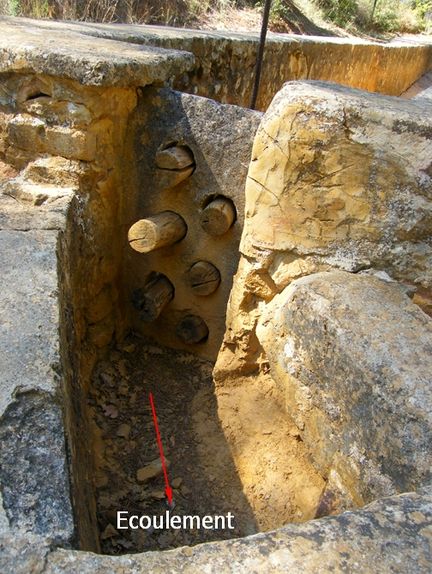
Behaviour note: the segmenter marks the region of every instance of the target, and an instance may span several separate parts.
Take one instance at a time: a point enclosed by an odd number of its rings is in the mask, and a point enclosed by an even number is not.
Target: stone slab
[[[187,225],[187,234],[179,243],[145,254],[136,252],[125,242],[123,257],[129,302],[133,292],[144,285],[150,272],[157,271],[167,276],[175,288],[175,297],[153,323],[144,323],[135,310],[131,309],[132,324],[137,331],[153,337],[162,344],[190,350],[207,359],[214,360],[220,347],[225,327],[226,306],[239,257],[238,247],[243,226],[244,204],[244,189],[254,136],[262,115],[258,112],[163,88],[148,87],[143,90],[130,125],[130,135],[133,139],[135,161],[125,176],[129,196],[124,215],[125,229],[142,218],[167,210],[179,213]],[[159,172],[169,171],[156,169],[155,159],[159,149],[173,142],[188,146],[194,157],[195,167],[192,175],[176,185],[166,188]],[[218,196],[223,196],[233,202],[236,210],[236,220],[227,232],[217,237],[212,236],[201,227],[200,220],[205,205]],[[197,297],[186,280],[187,272],[194,263],[205,260],[215,266],[221,274],[221,281],[216,291],[205,297]],[[192,346],[182,342],[176,335],[177,324],[188,314],[200,316],[209,327],[209,336],[206,342]]]
[[[25,73],[32,72],[73,79],[85,85],[119,87],[142,86],[154,83],[162,83],[173,76],[191,68],[195,59],[192,54],[176,50],[167,50],[155,47],[148,47],[122,42],[117,42],[107,39],[85,36],[63,26],[51,26],[48,34],[45,26],[36,21],[24,19],[2,17],[0,21],[0,72],[12,72]]]
[[[305,523],[288,525],[277,530],[240,539],[210,543],[163,552],[153,552],[115,557],[68,550],[51,550],[46,541],[32,537],[12,539],[6,536],[0,539],[2,554],[0,565],[4,574],[61,574],[85,574],[126,573],[143,574],[149,572],[156,574],[172,573],[193,574],[204,571],[208,574],[276,574],[285,573],[294,574],[340,572],[361,572],[365,574],[376,574],[378,564],[380,574],[429,574],[432,557],[431,535],[432,531],[432,497],[430,488],[421,493],[410,493],[377,501],[361,510]]]
[[[35,216],[26,221],[23,211],[9,218],[5,205],[16,201],[3,196],[0,236],[0,263],[1,273],[0,308],[0,457],[1,461],[0,480],[2,499],[0,525],[6,532],[9,528],[33,531],[62,543],[73,539],[74,528],[70,498],[64,434],[62,405],[59,399],[60,365],[58,334],[57,262],[56,253],[58,229],[31,229],[32,222],[44,220]]]
[[[427,38],[423,41],[408,40],[379,43],[356,38],[318,37],[268,33],[262,77],[257,109],[266,110],[273,97],[286,81],[304,79],[331,81],[348,86],[391,95],[399,95],[406,90],[420,77],[432,68],[432,43]],[[195,65],[186,73],[179,71],[174,81],[174,88],[228,103],[248,107],[250,103],[259,38],[259,33],[245,33],[233,31],[205,31],[156,26],[59,22],[21,19],[21,25],[31,29],[35,27],[49,37],[59,33],[65,36],[72,34],[86,38],[83,43],[89,43],[88,36],[143,46],[155,46],[171,50],[185,50],[195,55]]]
[[[267,355],[272,375],[286,398],[287,412],[292,415],[319,471],[327,476],[330,468],[335,469],[355,502],[361,504],[387,494],[404,492],[417,488],[431,480],[432,457],[430,450],[432,435],[432,320],[410,299],[396,282],[386,281],[369,274],[354,274],[341,271],[333,271],[310,275],[291,283],[267,308],[257,329],[257,335]]]
[[[2,374],[0,393],[0,413],[3,413],[18,384],[22,390],[37,389],[50,392],[55,391],[57,385],[56,372],[59,368],[58,339],[58,310],[56,296],[57,287],[56,266],[56,250],[57,232],[44,230],[28,231],[0,230],[0,266],[2,270],[2,288],[0,294],[0,313],[2,324],[0,339],[0,367]]]

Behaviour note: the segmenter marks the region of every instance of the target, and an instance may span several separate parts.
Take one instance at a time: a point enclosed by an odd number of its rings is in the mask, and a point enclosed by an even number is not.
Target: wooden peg
[[[174,297],[174,287],[165,275],[159,274],[155,274],[152,279],[148,281],[144,287],[136,290],[133,294],[132,301],[134,305],[140,312],[140,318],[146,322],[152,322],[159,316],[163,309]]]
[[[203,296],[209,295],[218,289],[221,279],[220,272],[216,267],[209,262],[205,261],[199,261],[193,264],[186,274],[186,281],[188,285],[196,295]]]
[[[191,176],[194,170],[194,166],[192,166],[177,170],[157,169],[155,174],[156,180],[155,180],[158,187],[163,190],[173,188],[183,181]]]
[[[177,145],[161,150],[156,153],[155,162],[158,168],[169,170],[180,170],[194,165],[194,157],[192,151],[187,146],[181,145]]]
[[[142,253],[146,253],[162,247],[171,245],[183,239],[187,232],[187,225],[180,215],[171,211],[165,211],[156,215],[140,220],[131,226],[128,233],[128,238],[130,246],[135,250]]]
[[[191,344],[197,344],[205,341],[208,337],[209,331],[207,326],[203,319],[196,315],[186,315],[178,324],[176,330],[177,335],[184,343]]]
[[[233,224],[236,218],[236,211],[234,205],[231,200],[223,197],[219,197],[212,201],[201,213],[200,222],[203,229],[209,234],[213,236],[218,236],[227,232]]]

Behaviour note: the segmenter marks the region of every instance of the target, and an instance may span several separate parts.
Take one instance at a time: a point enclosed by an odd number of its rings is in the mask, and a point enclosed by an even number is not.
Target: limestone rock
[[[88,108],[83,104],[62,100],[58,101],[47,95],[43,95],[38,97],[33,97],[29,100],[27,100],[20,105],[20,110],[31,115],[43,118],[48,124],[57,125],[61,125],[65,127],[81,128],[85,128],[92,122],[93,118],[92,114]]]
[[[74,32],[72,28],[52,26],[48,36],[37,21],[2,17],[0,39],[0,72],[32,72],[54,76],[71,78],[85,85],[96,86],[144,86],[157,81],[162,82],[174,75],[187,70],[193,65],[194,59],[193,55],[187,52],[176,50],[166,50],[154,47],[141,46],[99,38],[93,38]]]
[[[430,488],[421,493],[411,493],[379,500],[359,511],[345,513],[340,516],[311,521],[303,524],[288,525],[277,530],[234,540],[222,541],[175,549],[168,552],[153,552],[120,556],[105,556],[92,553],[60,549],[50,551],[47,544],[19,540],[15,543],[8,539],[2,540],[6,551],[3,558],[6,572],[12,571],[16,574],[28,574],[31,562],[38,564],[36,557],[45,556],[44,574],[102,574],[108,571],[117,574],[125,571],[140,574],[147,572],[180,572],[188,574],[204,571],[214,574],[286,573],[291,574],[302,574],[316,572],[361,572],[365,574],[376,574],[378,564],[381,574],[429,574],[432,555],[430,542],[432,511],[432,497]],[[38,574],[42,569],[33,571]]]
[[[96,139],[94,134],[86,131],[68,127],[56,126],[49,126],[42,120],[26,114],[21,114],[15,116],[9,123],[8,133],[10,142],[14,145],[24,150],[46,153],[56,156],[72,159],[91,161],[95,158],[96,150]]]
[[[278,94],[264,118],[255,139],[246,192],[246,222],[241,246],[243,254],[254,255],[254,249],[275,249],[305,255],[312,252],[333,257],[333,264],[348,267],[372,265],[374,261],[383,261],[401,275],[405,266],[408,272],[412,249],[429,249],[430,229],[432,223],[431,176],[427,173],[432,152],[432,142],[427,138],[431,125],[425,110],[432,108],[427,102],[424,110],[413,102],[400,101],[334,86],[317,83],[289,84]],[[308,118],[307,124],[301,124],[301,118]],[[425,267],[423,274],[431,280]]]
[[[138,86],[153,83],[149,77],[153,71],[153,80],[164,81],[169,73],[175,76],[174,89],[245,107],[250,106],[254,74],[247,72],[255,67],[259,36],[257,32],[208,31],[183,29],[161,26],[122,25],[31,20],[19,18],[18,22],[26,35],[24,47],[13,35],[17,30],[17,20],[4,18],[1,34],[12,39],[5,46],[18,45],[26,63],[39,71],[59,75],[59,66],[55,66],[56,59],[62,59],[64,73],[72,75],[84,83],[103,83],[111,85],[129,80]],[[322,37],[311,31],[309,36],[268,33],[266,47],[266,64],[263,68],[257,108],[266,111],[274,96],[287,80],[326,80],[369,91],[398,96],[430,69],[430,41],[427,36],[381,43],[358,38]],[[58,40],[51,48],[52,58],[44,62],[40,56],[41,35]],[[37,48],[30,59],[25,49],[29,45]],[[163,76],[156,76],[156,57]],[[193,52],[196,59],[193,66],[192,55],[181,51]],[[154,46],[168,49],[158,51]],[[19,66],[12,59],[11,65]],[[88,58],[87,70],[84,58]],[[92,46],[96,53],[90,53]]]
[[[5,194],[0,196],[0,229],[6,231],[51,230],[63,230],[65,226],[65,216],[70,204],[71,199],[71,195],[53,196],[51,201],[44,202],[40,205],[34,206],[34,200],[38,197],[45,197],[47,192],[38,188],[38,196],[27,197],[31,202],[18,201],[14,196],[16,192],[20,193],[20,189],[13,189],[11,194],[7,191],[9,181],[5,185],[0,185],[0,193]]]
[[[106,539],[114,537],[119,536],[119,533],[111,523],[109,523],[106,527],[101,535],[101,539]]]
[[[175,287],[175,297],[160,314],[155,323],[146,323],[140,319],[139,310],[132,310],[131,317],[134,330],[155,338],[160,343],[171,347],[185,349],[187,344],[176,336],[176,327],[185,315],[199,315],[208,326],[208,339],[197,346],[195,353],[205,358],[214,360],[221,344],[225,327],[226,304],[239,258],[238,248],[243,221],[244,205],[244,187],[253,138],[262,115],[251,110],[230,106],[168,89],[149,88],[144,89],[134,116],[134,128],[130,133],[136,158],[127,174],[128,200],[125,204],[124,220],[130,224],[164,210],[179,213],[187,225],[187,233],[181,241],[164,248],[164,252],[152,251],[144,256],[128,248],[124,253],[124,263],[130,301],[136,290],[142,288],[150,274],[155,271],[166,276]],[[200,226],[200,215],[209,202],[219,196],[229,199],[235,206],[237,218],[226,234],[215,237],[209,234]],[[187,146],[193,154],[195,167],[181,168],[194,173],[182,181],[177,182],[179,171],[157,168],[155,162],[158,152],[174,142]],[[203,296],[193,289],[184,275],[199,261],[208,261],[220,272],[220,282],[215,279],[213,292],[209,283],[208,293],[202,286]],[[165,188],[175,184],[175,188]]]
[[[164,491],[162,490],[158,490],[154,491],[151,491],[150,494],[151,497],[158,500],[162,500],[166,498],[166,495]]]
[[[432,454],[430,448],[432,437],[432,320],[415,305],[398,286],[367,275],[358,275],[339,271],[311,275],[295,281],[273,300],[266,310],[257,328],[257,334],[268,359],[272,375],[286,399],[287,410],[294,419],[319,471],[326,476],[334,468],[355,504],[363,504],[377,497],[396,492],[405,492],[427,483],[431,478]]]
[[[34,205],[39,206],[47,202],[55,202],[64,198],[68,198],[72,197],[74,191],[73,188],[61,187],[48,184],[36,184],[25,180],[21,177],[16,178],[8,181],[4,184],[0,186],[1,191],[11,197],[24,202],[29,202]]]
[[[128,439],[129,435],[131,431],[131,426],[128,424],[124,423],[119,426],[119,427],[116,434],[119,437],[126,439]]]
[[[7,179],[13,178],[18,175],[18,172],[10,165],[2,161],[0,161],[0,181]]]
[[[58,156],[49,156],[40,158],[28,164],[25,169],[22,175],[25,180],[38,184],[44,184],[57,185],[63,187],[77,187],[79,182],[79,177],[84,175],[86,170],[85,166],[81,163],[77,161],[68,159]]]
[[[162,466],[160,458],[154,460],[146,466],[141,468],[137,470],[136,476],[138,482],[145,482],[150,480],[158,476],[162,473]],[[165,459],[165,462],[168,468],[169,464],[168,459]]]
[[[432,180],[431,171],[432,141],[431,104],[425,100],[400,100],[320,82],[295,82],[287,84],[274,99],[262,121],[255,138],[246,186],[245,224],[240,245],[242,256],[228,304],[225,340],[218,358],[215,374],[221,382],[226,375],[257,369],[266,359],[256,339],[255,326],[266,305],[292,281],[309,274],[336,268],[354,272],[371,268],[385,272],[396,281],[421,287],[428,293],[432,293]]]

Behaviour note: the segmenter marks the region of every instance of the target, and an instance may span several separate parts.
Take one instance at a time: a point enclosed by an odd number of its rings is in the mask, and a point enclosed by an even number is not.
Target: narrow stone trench
[[[269,380],[252,381],[245,390],[244,385],[222,390],[217,400],[212,379],[212,364],[189,354],[158,346],[140,336],[132,336],[94,369],[91,392],[88,401],[92,417],[92,430],[96,468],[97,516],[102,553],[113,554],[159,550],[211,541],[244,536],[277,527],[288,522],[308,520],[313,517],[324,483],[309,463],[297,430],[278,406]],[[142,481],[143,469],[159,458],[149,399],[150,391],[154,397],[165,455],[169,462],[168,474],[174,491],[174,513],[180,515],[211,515],[234,514],[234,530],[116,530],[116,511],[123,510],[137,515],[161,516],[168,508],[164,493],[164,481],[162,473]]]

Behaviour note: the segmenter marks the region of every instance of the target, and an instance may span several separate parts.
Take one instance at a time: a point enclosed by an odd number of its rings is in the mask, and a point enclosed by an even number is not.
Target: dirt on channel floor
[[[212,364],[189,354],[159,347],[139,337],[132,337],[120,349],[112,352],[109,361],[100,362],[94,371],[91,391],[88,400],[93,419],[92,429],[96,467],[97,510],[102,552],[110,554],[167,549],[179,546],[242,536],[271,529],[293,521],[304,521],[314,516],[325,483],[308,462],[307,453],[294,424],[289,421],[281,406],[272,380],[268,377],[243,379],[219,390],[216,398],[212,377]],[[165,456],[169,460],[168,475],[174,494],[174,515],[211,515],[234,514],[234,530],[116,530],[116,512],[121,509],[137,515],[161,516],[168,508],[164,492],[164,478],[162,473],[140,483],[140,470],[159,458],[159,454],[149,399],[149,392],[153,393]]]

